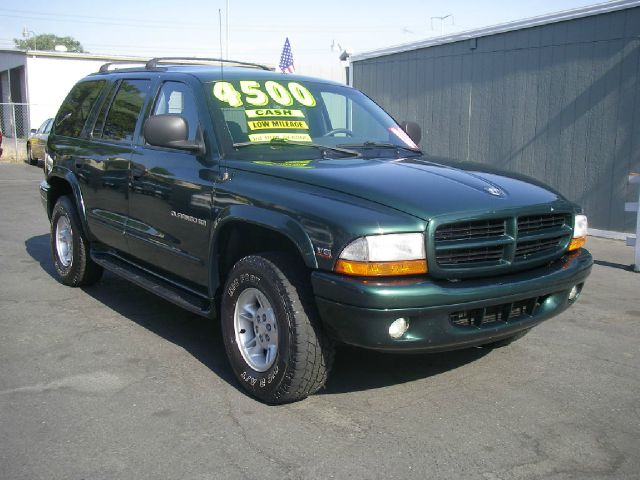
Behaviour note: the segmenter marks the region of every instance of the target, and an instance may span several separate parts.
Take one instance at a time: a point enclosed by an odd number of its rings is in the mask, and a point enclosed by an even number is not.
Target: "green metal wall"
[[[632,171],[640,172],[640,7],[577,19],[353,62],[353,84],[371,97],[399,121],[412,120],[421,125],[423,132],[422,146],[428,154],[483,163],[530,175],[547,183],[584,207],[594,228],[615,231],[635,231],[635,215],[624,212],[624,202],[637,199],[636,187],[627,185],[627,174]]]

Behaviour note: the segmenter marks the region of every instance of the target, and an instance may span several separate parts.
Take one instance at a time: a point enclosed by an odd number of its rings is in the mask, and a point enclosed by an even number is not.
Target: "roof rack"
[[[156,57],[146,62],[145,69],[154,69],[158,67],[160,63],[187,64],[185,65],[196,64],[207,64],[213,62],[217,62],[233,64],[239,66],[244,66],[261,69],[269,71],[273,70],[267,66],[255,63],[232,60],[217,58],[180,57]]]
[[[102,65],[99,69],[99,73],[105,73],[110,72],[109,67],[113,66],[124,65],[130,65],[134,64],[141,65],[145,65],[149,60],[142,59],[140,60],[125,60],[109,62]]]

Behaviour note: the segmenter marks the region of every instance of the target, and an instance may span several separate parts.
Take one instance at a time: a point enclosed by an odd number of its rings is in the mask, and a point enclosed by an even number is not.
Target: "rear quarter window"
[[[76,84],[69,93],[59,110],[54,122],[53,131],[58,135],[70,137],[79,137],[95,103],[106,83],[104,80],[98,80],[83,82]]]
[[[133,80],[129,79],[122,81],[107,116],[103,127],[102,138],[110,140],[121,141],[130,143],[132,141],[138,119],[146,98],[151,81],[147,80]]]

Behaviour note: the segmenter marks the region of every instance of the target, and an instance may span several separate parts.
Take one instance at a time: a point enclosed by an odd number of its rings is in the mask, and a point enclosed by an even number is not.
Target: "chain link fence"
[[[3,138],[1,147],[3,151],[0,161],[17,162],[22,162],[27,159],[26,144],[30,131],[29,108],[29,104],[23,103],[0,103],[0,131],[2,132]]]

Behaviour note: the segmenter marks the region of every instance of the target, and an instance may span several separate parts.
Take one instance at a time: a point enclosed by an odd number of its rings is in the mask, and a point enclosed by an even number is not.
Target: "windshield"
[[[267,155],[275,150],[281,155],[305,147],[339,147],[346,144],[350,148],[369,150],[374,146],[381,148],[419,149],[394,120],[372,101],[359,91],[348,87],[319,82],[289,81],[283,76],[282,80],[257,81],[253,80],[228,80],[211,82],[209,90],[217,115],[221,113],[236,150],[235,156],[239,158],[253,158],[260,153]],[[254,148],[246,149],[247,144]]]

